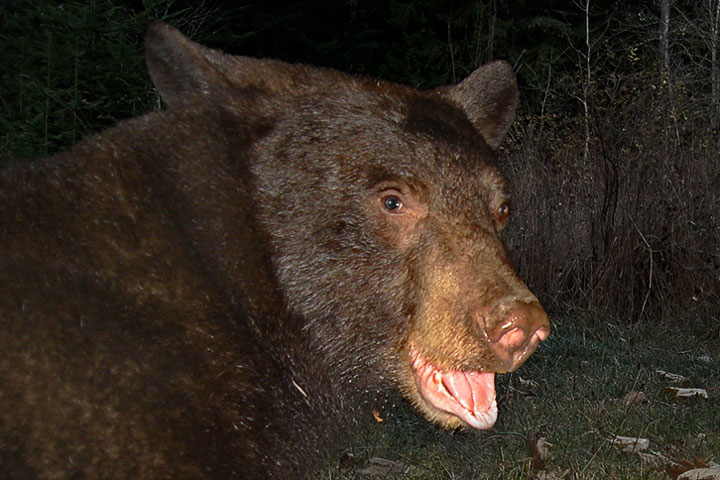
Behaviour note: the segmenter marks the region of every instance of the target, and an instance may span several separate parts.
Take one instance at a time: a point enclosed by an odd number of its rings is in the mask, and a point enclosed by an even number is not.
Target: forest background
[[[479,65],[498,58],[512,62],[521,87],[521,108],[499,155],[513,190],[513,219],[504,239],[522,276],[551,312],[597,314],[629,325],[647,320],[681,326],[707,339],[720,339],[720,0],[652,0],[635,2],[603,0],[490,0],[479,2],[424,0],[188,1],[69,1],[6,0],[0,4],[0,165],[55,154],[87,134],[161,106],[145,70],[142,52],[143,34],[148,24],[159,19],[170,22],[197,42],[232,53],[314,64],[426,88],[458,82]]]

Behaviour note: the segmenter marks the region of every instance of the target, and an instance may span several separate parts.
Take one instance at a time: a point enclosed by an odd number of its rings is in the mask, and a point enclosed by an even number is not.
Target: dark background
[[[608,317],[624,322],[663,321],[696,329],[700,336],[720,336],[720,53],[718,0],[664,0],[631,2],[602,0],[386,1],[375,0],[237,1],[118,1],[62,2],[6,0],[0,5],[0,165],[49,155],[116,122],[160,107],[141,58],[143,33],[148,24],[159,19],[173,24],[196,41],[231,53],[314,64],[426,88],[460,81],[476,67],[493,59],[508,59],[516,69],[521,89],[521,110],[500,155],[513,188],[513,220],[505,238],[520,272],[550,310]]]

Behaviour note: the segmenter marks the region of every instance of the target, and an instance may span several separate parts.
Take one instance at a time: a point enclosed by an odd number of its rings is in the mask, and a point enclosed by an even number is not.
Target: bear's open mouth
[[[441,411],[454,415],[470,426],[479,429],[487,429],[493,426],[497,418],[497,407],[494,380],[495,372],[442,370],[428,362],[422,355],[413,350],[411,355],[413,368],[416,375],[416,384],[422,398],[433,407]]]

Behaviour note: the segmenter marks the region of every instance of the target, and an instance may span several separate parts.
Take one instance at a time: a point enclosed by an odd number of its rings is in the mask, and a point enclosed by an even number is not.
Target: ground
[[[363,473],[373,457],[394,461],[398,469],[408,471],[387,477],[399,479],[517,479],[540,478],[543,473],[566,479],[671,479],[664,467],[682,459],[720,462],[720,368],[720,340],[698,326],[691,332],[678,332],[676,326],[658,325],[648,321],[629,327],[600,317],[592,319],[560,314],[552,317],[554,333],[520,371],[498,377],[499,421],[495,428],[485,432],[443,432],[425,422],[408,408],[398,416],[384,419],[356,443],[348,456],[331,459],[322,480],[373,479]],[[675,385],[656,370],[679,374],[689,378],[685,386],[709,389],[707,398],[675,398],[665,389]],[[647,438],[651,443],[646,456],[621,452],[608,441],[614,435]],[[533,455],[529,447],[529,436],[544,437],[550,442],[549,457],[542,470],[533,470]],[[648,402],[626,404],[622,397],[631,392],[643,392]]]

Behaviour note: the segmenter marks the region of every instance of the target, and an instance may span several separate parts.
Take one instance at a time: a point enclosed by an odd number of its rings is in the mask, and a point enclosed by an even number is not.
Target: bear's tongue
[[[434,407],[440,410],[456,416],[472,427],[480,429],[487,429],[493,426],[497,418],[497,406],[495,397],[494,372],[460,371],[441,371],[417,356],[413,364],[417,375],[416,380],[421,396]]]

